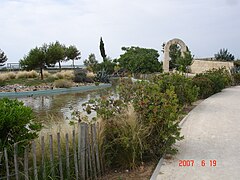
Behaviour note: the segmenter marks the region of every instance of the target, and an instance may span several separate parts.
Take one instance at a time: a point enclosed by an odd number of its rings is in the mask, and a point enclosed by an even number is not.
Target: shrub
[[[233,75],[234,83],[235,85],[239,85],[240,83],[240,73],[236,73],[234,74]]]
[[[19,152],[21,153],[23,149],[23,146],[28,145],[29,141],[34,139],[38,137],[38,133],[41,129],[41,125],[35,121],[34,120],[33,112],[31,108],[24,106],[23,102],[21,102],[17,100],[12,100],[5,98],[0,100],[0,151],[3,151],[3,148],[7,148],[11,152],[14,143],[19,142],[18,146],[19,148]]]
[[[102,139],[101,147],[101,151],[108,167],[115,167],[134,168],[150,157],[154,158],[160,156],[166,152],[175,152],[176,150],[172,146],[177,140],[181,140],[180,129],[178,125],[180,112],[180,105],[172,85],[164,89],[160,80],[152,82],[145,81],[133,83],[125,79],[118,88],[119,93],[119,97],[115,98],[112,96],[107,97],[105,96],[97,100],[87,102],[85,110],[89,115],[92,110],[96,110],[98,119],[100,118],[100,122],[103,126],[101,135]]]
[[[6,76],[9,78],[7,79],[15,79],[16,77],[16,73],[12,72],[8,72],[7,74],[6,72]]]
[[[73,81],[77,83],[92,83],[94,82],[92,78],[88,77],[87,76],[87,70],[83,69],[76,69],[74,72],[74,79]]]
[[[54,74],[53,77],[57,79],[73,79],[74,78],[74,74],[72,70],[67,70],[65,71],[61,71]]]
[[[73,82],[65,79],[59,79],[54,81],[54,86],[57,88],[69,88],[73,86]]]
[[[51,73],[50,73],[47,71],[43,71],[43,74],[44,78],[48,78],[52,76]]]
[[[32,70],[27,73],[27,78],[35,78],[39,76],[39,75],[36,71]]]
[[[193,79],[194,84],[198,86],[201,90],[200,94],[201,93],[204,93],[199,95],[200,98],[203,97],[205,98],[210,96],[211,95],[219,92],[226,87],[232,84],[232,79],[230,73],[224,68],[219,68],[221,69],[216,69],[210,70],[204,73],[197,74]],[[198,80],[200,79],[204,79],[210,84],[208,85],[204,84],[206,83],[200,82],[203,80]],[[209,89],[211,85],[212,89],[212,91]],[[207,88],[205,91],[206,86],[208,86]],[[211,84],[210,82],[211,80]],[[206,80],[207,79],[209,80]]]
[[[36,71],[32,70],[30,71],[21,71],[16,74],[16,79],[23,78],[34,78],[38,77],[38,73]]]
[[[211,80],[206,77],[195,77],[193,81],[193,84],[197,86],[198,88],[199,86],[199,93],[198,97],[202,99],[206,98],[214,94],[214,92],[213,88],[214,84]]]
[[[180,74],[176,73],[172,74],[164,74],[159,76],[155,76],[152,81],[159,84],[162,88],[162,91],[166,91],[166,89],[169,89],[172,85],[174,88],[174,90],[176,94],[179,101],[180,105],[185,105],[190,104],[195,101],[197,100],[198,94],[198,87],[193,84],[192,79],[186,77]]]
[[[3,82],[7,80],[14,79],[15,79],[16,75],[16,73],[12,72],[8,72],[6,73],[1,73],[0,76],[0,81]]]

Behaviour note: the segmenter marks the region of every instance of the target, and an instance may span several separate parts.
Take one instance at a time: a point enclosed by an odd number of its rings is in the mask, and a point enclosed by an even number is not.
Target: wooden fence
[[[23,148],[25,152],[21,153],[18,153],[19,149],[18,147],[19,143],[15,143],[13,152],[9,153],[5,147],[4,151],[0,155],[0,179],[17,179],[15,180],[23,179],[28,180],[32,179],[36,180],[41,179],[78,179],[96,179],[102,175],[103,171],[103,163],[99,152],[97,124],[89,125],[85,123],[79,123],[78,128],[74,129],[71,134],[66,133],[64,137],[58,132],[56,136],[50,135],[47,137],[42,136],[39,142],[33,141],[27,146]]]

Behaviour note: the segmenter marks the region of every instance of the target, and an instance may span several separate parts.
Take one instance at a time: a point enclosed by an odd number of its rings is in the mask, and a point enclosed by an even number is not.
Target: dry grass
[[[2,81],[2,82],[7,80],[14,79],[15,79],[16,75],[16,73],[12,72],[6,72],[8,73],[4,73],[0,74],[0,81]]]
[[[66,71],[61,71],[54,74],[53,77],[57,79],[73,79],[74,77],[74,72],[71,70],[64,70]]]
[[[34,78],[38,77],[38,73],[36,71],[32,70],[33,71],[19,71],[16,76],[16,79],[23,78]]]
[[[44,70],[43,73],[44,78],[47,78],[52,77],[52,74],[47,71]]]
[[[57,88],[69,88],[73,86],[73,82],[69,80],[65,79],[59,79],[54,81],[54,86]]]

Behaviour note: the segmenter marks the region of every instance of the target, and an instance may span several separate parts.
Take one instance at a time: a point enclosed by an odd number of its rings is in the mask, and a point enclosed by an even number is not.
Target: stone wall
[[[205,72],[205,71],[210,70],[214,68],[219,69],[217,68],[225,67],[229,70],[231,70],[234,66],[233,62],[224,62],[211,60],[211,58],[206,58],[208,59],[194,59],[192,65],[190,66],[191,72],[191,73],[195,74]]]

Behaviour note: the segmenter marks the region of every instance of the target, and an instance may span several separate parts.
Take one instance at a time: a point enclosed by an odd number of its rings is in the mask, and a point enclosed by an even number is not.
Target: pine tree
[[[4,64],[8,59],[4,52],[0,49],[0,66],[4,66],[6,64]]]

